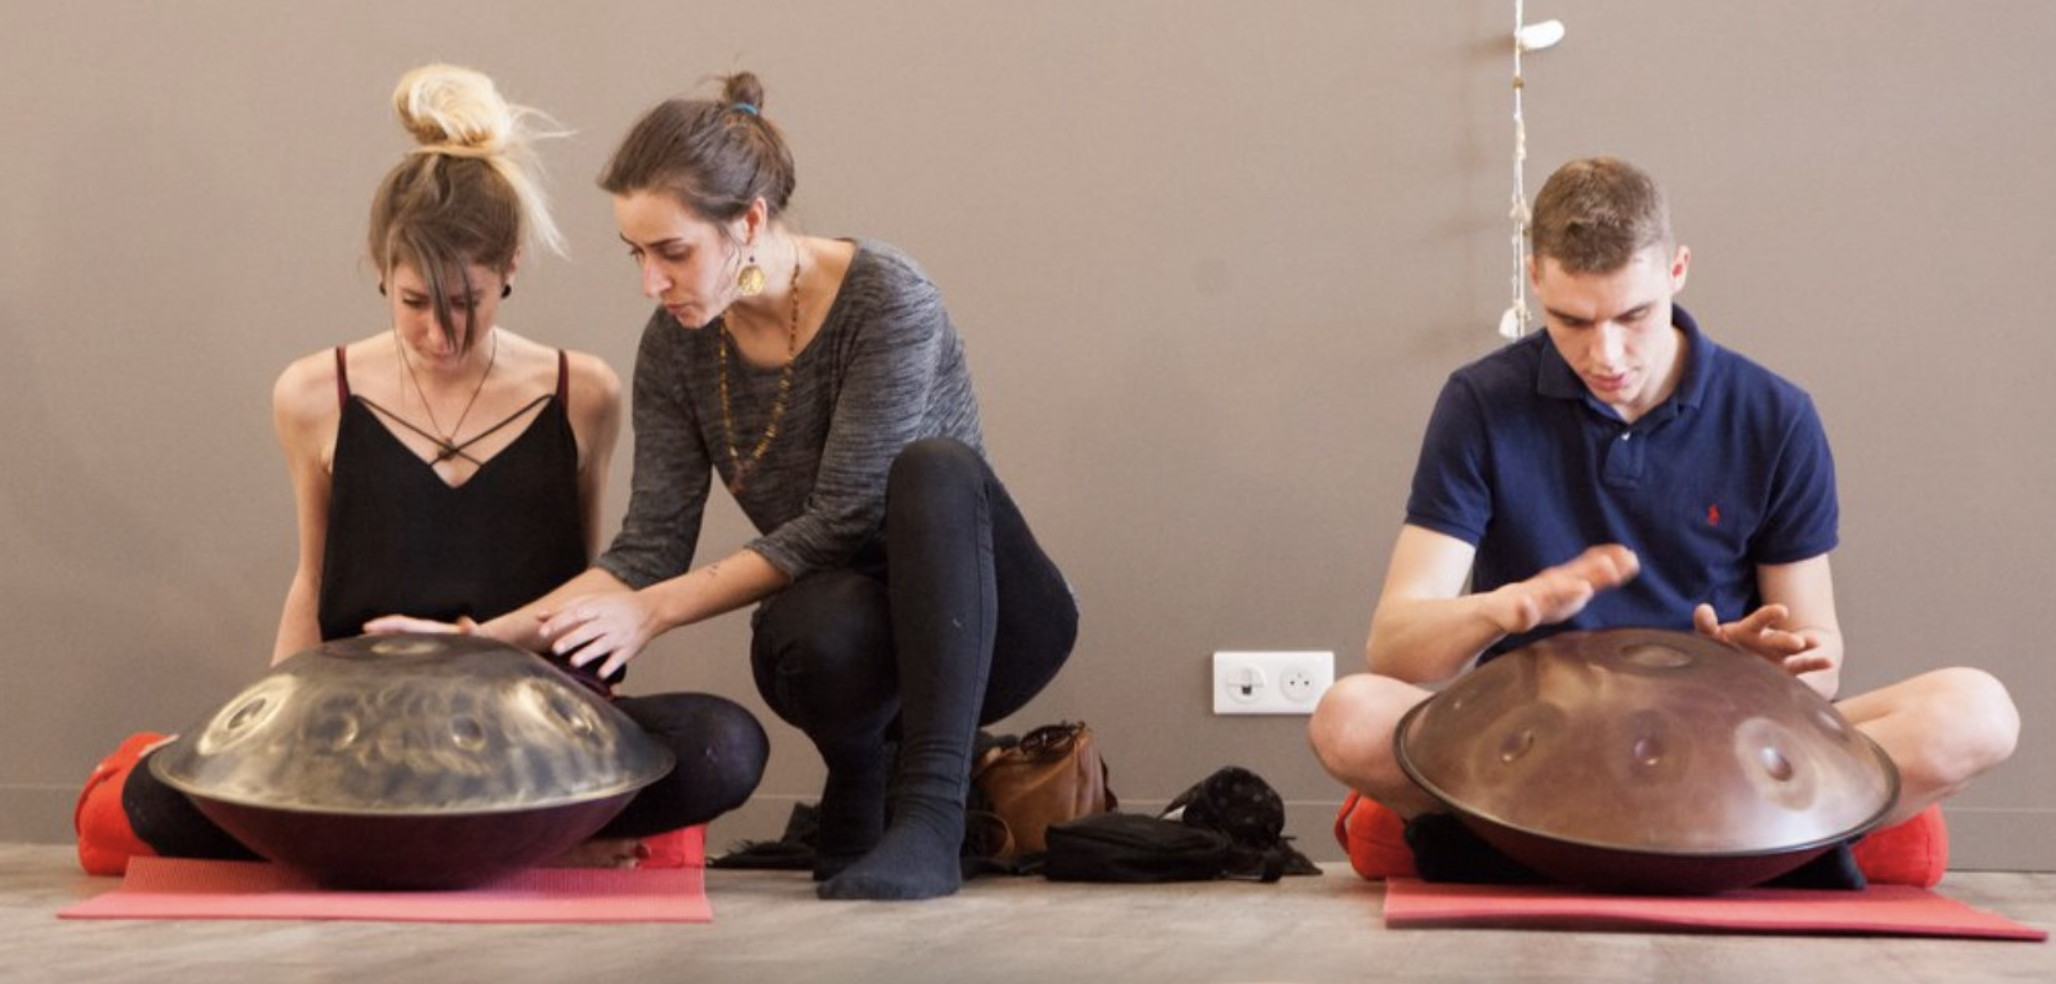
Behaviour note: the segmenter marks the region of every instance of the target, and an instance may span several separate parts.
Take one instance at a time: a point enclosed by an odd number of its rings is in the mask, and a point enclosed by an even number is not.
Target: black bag
[[[1217,831],[1227,836],[1232,844],[1227,874],[1236,877],[1257,877],[1265,881],[1275,880],[1279,873],[1293,875],[1319,875],[1321,870],[1290,844],[1291,838],[1284,835],[1285,814],[1283,800],[1265,780],[1248,769],[1236,766],[1224,766],[1174,799],[1159,816],[1163,819],[1179,821],[1188,826]]]
[[[1228,837],[1220,832],[1137,814],[1104,813],[1052,825],[1047,830],[1043,873],[1049,880],[1138,883],[1210,880],[1225,876],[1232,846]]]
[[[1160,816],[1108,813],[1050,826],[1043,872],[1052,881],[1157,882],[1235,878],[1274,882],[1286,874],[1320,874],[1320,869],[1294,848],[1283,834],[1284,802],[1267,782],[1248,769],[1230,766],[1218,770],[1178,796]]]

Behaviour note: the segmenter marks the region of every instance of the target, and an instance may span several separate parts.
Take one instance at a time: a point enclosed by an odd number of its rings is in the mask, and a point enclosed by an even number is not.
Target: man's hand
[[[1789,610],[1783,604],[1768,604],[1738,621],[1722,624],[1710,604],[1701,604],[1695,608],[1693,615],[1695,629],[1701,635],[1730,645],[1778,665],[1793,676],[1811,672],[1834,669],[1834,659],[1819,651],[1821,636],[1812,630],[1787,631],[1780,626],[1789,616]]]
[[[1507,636],[1530,631],[1541,626],[1563,622],[1582,611],[1599,592],[1621,586],[1639,573],[1639,561],[1633,552],[1617,543],[1591,547],[1568,562],[1544,570],[1530,578],[1497,588],[1487,614]]]

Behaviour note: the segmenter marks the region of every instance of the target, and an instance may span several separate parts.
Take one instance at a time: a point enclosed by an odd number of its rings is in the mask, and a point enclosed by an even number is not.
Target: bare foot
[[[642,841],[632,838],[602,839],[596,838],[585,842],[553,859],[543,863],[542,867],[556,868],[636,868],[644,853]]]

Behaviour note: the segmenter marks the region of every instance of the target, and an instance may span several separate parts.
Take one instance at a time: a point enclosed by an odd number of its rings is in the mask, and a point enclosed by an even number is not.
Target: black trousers
[[[759,606],[754,621],[752,660],[756,684],[771,709],[812,738],[830,768],[875,762],[888,740],[905,739],[904,755],[917,755],[928,742],[949,756],[966,755],[976,727],[1017,711],[1050,682],[1069,656],[1077,633],[1078,611],[1069,585],[1037,542],[1001,482],[977,453],[953,439],[929,439],[909,445],[895,461],[888,480],[885,523],[880,536],[848,567],[806,575]]]

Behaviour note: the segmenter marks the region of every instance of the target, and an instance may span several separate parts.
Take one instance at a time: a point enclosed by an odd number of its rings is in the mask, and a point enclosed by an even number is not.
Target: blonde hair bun
[[[394,107],[404,127],[425,150],[447,152],[462,156],[483,156],[504,151],[513,139],[518,124],[517,111],[502,98],[490,77],[471,69],[441,64],[433,64],[411,70],[400,79],[393,95]]]
[[[567,136],[542,112],[505,101],[491,77],[473,69],[445,64],[428,64],[404,73],[393,93],[393,106],[402,124],[418,145],[411,154],[426,155],[428,168],[441,158],[480,159],[503,178],[516,196],[526,236],[558,255],[565,255],[564,239],[551,216],[540,181],[542,167],[531,145],[536,138]],[[538,130],[536,120],[549,126]]]

